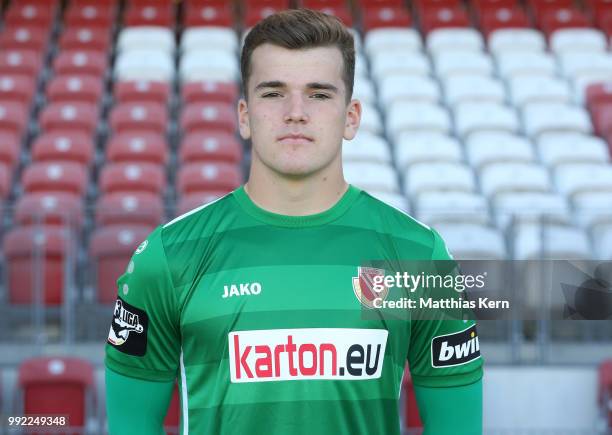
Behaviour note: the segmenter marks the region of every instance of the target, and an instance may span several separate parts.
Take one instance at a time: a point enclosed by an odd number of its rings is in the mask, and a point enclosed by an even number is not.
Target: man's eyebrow
[[[337,94],[339,91],[337,87],[329,83],[315,82],[311,82],[306,84],[306,88],[314,90],[328,90]],[[276,80],[272,81],[265,81],[260,83],[256,86],[254,90],[257,91],[266,88],[283,88],[287,86],[285,82]]]

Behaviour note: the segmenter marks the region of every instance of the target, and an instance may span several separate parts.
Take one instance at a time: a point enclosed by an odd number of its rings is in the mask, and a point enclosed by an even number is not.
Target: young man
[[[444,260],[450,258],[438,233],[344,181],[341,160],[342,140],[356,136],[361,114],[360,102],[351,99],[355,58],[352,37],[336,18],[308,10],[291,10],[269,17],[254,27],[245,40],[241,65],[245,98],[238,103],[240,135],[252,141],[252,161],[248,183],[220,199],[192,211],[156,229],[137,249],[124,274],[118,281],[118,298],[106,351],[107,410],[111,435],[160,433],[175,378],[181,391],[181,434],[400,434],[398,400],[404,368],[408,360],[426,435],[477,435],[482,431],[482,360],[475,350],[457,360],[444,345],[444,363],[434,342],[445,336],[451,344],[468,333],[475,337],[473,321],[402,321],[362,315],[368,304],[368,270],[359,267],[370,259],[409,260]]]

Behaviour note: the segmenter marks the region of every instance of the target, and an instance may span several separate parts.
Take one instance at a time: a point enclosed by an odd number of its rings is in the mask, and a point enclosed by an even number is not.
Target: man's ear
[[[251,138],[251,133],[248,112],[248,106],[247,101],[242,97],[238,102],[237,110],[238,114],[239,132],[242,139],[247,140]]]
[[[356,99],[352,99],[347,108],[346,120],[343,138],[346,140],[352,140],[356,136],[360,123],[362,108],[360,101]]]

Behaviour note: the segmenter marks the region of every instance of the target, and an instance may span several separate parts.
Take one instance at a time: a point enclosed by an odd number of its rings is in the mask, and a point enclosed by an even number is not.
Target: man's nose
[[[290,95],[287,99],[287,104],[284,118],[285,122],[307,122],[309,118],[303,97],[300,95]]]

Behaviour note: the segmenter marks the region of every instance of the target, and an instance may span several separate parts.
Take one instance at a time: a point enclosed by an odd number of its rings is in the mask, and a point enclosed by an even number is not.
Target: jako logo
[[[228,334],[231,383],[318,379],[351,380],[376,379],[381,376],[388,331],[380,329],[305,328],[303,329],[287,329],[244,331],[232,332]]]
[[[435,368],[449,367],[461,365],[480,358],[479,340],[476,331],[475,324],[470,327],[457,333],[439,336],[434,338],[431,343],[432,365]]]
[[[261,283],[256,282],[252,283],[243,283],[239,284],[239,287],[233,284],[229,286],[224,284],[224,292],[221,298],[226,298],[235,296],[256,295],[260,294],[262,288]]]

